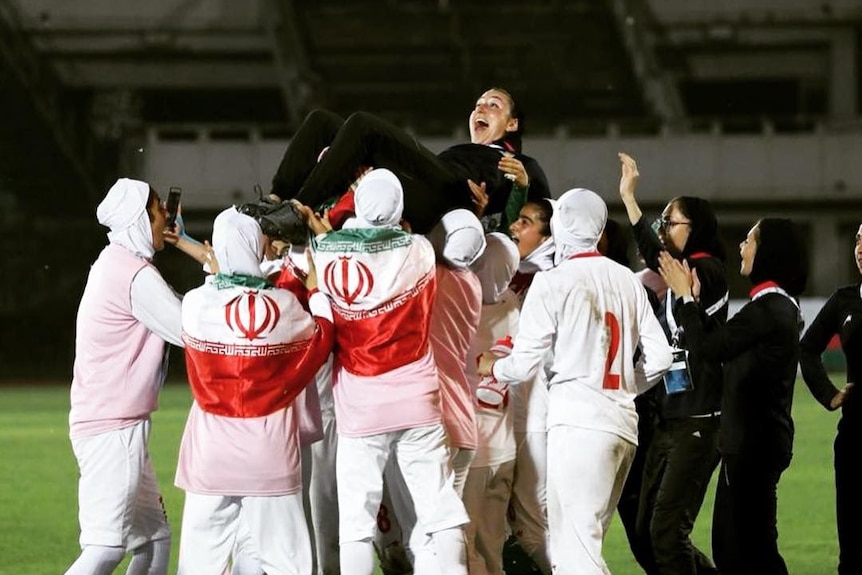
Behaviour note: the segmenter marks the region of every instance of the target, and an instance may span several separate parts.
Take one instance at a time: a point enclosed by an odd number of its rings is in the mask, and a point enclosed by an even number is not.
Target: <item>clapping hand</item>
[[[676,297],[693,297],[695,300],[699,298],[701,285],[696,270],[692,270],[685,260],[677,260],[666,251],[662,251],[659,256],[659,272],[667,285],[672,291]]]

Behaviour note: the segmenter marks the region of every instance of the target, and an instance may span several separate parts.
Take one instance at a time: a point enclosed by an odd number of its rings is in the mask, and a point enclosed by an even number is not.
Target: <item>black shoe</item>
[[[265,198],[259,201],[243,204],[237,208],[239,212],[253,217],[260,225],[263,233],[274,240],[280,240],[293,245],[305,245],[308,241],[309,230],[304,218],[291,201],[277,203]]]
[[[505,575],[542,575],[541,571],[535,563],[520,546],[517,540],[514,536],[510,536],[505,543],[503,551],[503,567]]]
[[[281,202],[274,199],[274,197],[262,197],[259,200],[245,203],[240,205],[236,208],[238,212],[249,216],[257,220],[263,215],[275,210],[280,206]]]
[[[277,239],[293,245],[305,245],[308,241],[309,229],[305,219],[290,200],[282,203],[272,211],[263,215],[259,219],[262,231],[272,239]]]

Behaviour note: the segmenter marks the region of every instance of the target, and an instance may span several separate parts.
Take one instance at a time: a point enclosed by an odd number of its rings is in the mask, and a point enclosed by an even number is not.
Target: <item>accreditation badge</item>
[[[693,385],[687,359],[688,351],[681,349],[674,349],[672,363],[669,370],[664,375],[664,384],[667,395],[671,395],[693,390]]]

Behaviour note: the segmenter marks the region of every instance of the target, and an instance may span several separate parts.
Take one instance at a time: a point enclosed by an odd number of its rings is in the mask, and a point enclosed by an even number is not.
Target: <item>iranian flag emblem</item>
[[[435,289],[435,255],[429,241],[400,230],[378,229],[342,229],[315,240],[313,244],[319,288],[331,297],[336,325],[336,353],[341,364],[351,372],[360,375],[375,375],[417,360],[427,352],[430,311]]]
[[[335,260],[328,263],[323,271],[325,290],[344,302],[349,306],[371,295],[374,284],[374,276],[369,266],[353,255],[340,256]]]

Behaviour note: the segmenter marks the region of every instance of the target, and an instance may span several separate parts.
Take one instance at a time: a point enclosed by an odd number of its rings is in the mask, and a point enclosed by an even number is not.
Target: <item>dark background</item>
[[[506,86],[517,98],[529,136],[604,136],[610,132],[647,137],[716,129],[726,134],[862,132],[862,5],[853,1],[793,2],[753,0],[732,11],[706,2],[681,0],[362,0],[218,2],[214,0],[156,0],[135,6],[103,0],[78,4],[35,0],[0,0],[0,357],[0,378],[71,377],[75,315],[89,266],[106,242],[105,230],[94,221],[95,206],[118,175],[146,179],[136,153],[152,126],[181,138],[197,137],[190,124],[204,124],[227,136],[254,124],[271,137],[289,138],[307,112],[323,106],[345,114],[361,109],[377,113],[417,135],[465,138],[466,105],[489,86]],[[203,275],[196,263],[169,247],[156,256],[156,264],[179,293],[199,284]],[[730,218],[723,225],[732,297],[745,297],[748,285],[738,275],[738,244],[752,222]],[[846,189],[849,209],[833,216],[849,243],[858,224],[862,190]],[[783,209],[783,201],[750,199],[743,207],[732,202],[715,206],[723,214]],[[213,212],[186,205],[186,215],[199,239],[207,239]],[[793,208],[815,214],[836,208],[810,202]],[[848,279],[856,276],[848,244],[842,266]],[[620,205],[610,205],[612,217],[625,224]],[[663,205],[647,204],[644,212],[657,217]],[[817,257],[815,232],[808,228],[812,257]],[[173,370],[182,368],[181,355],[174,350]]]

